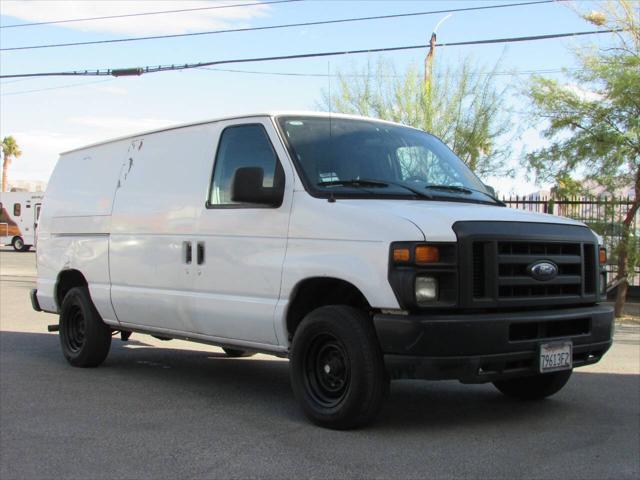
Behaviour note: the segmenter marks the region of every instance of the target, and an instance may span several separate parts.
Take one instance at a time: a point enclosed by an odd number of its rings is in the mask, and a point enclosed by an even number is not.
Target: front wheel
[[[59,332],[61,345],[64,356],[71,365],[79,367],[96,367],[104,361],[109,351],[112,337],[110,328],[103,322],[92,301],[87,287],[72,288],[65,296],[61,308]]]
[[[325,306],[317,309],[306,316],[295,333],[291,353],[291,379],[293,391],[307,417],[317,425],[335,429],[347,429],[365,425],[377,415],[389,390],[389,381],[376,335],[370,320],[366,314],[354,308],[346,306]]]
[[[568,382],[572,374],[572,370],[566,370],[564,371],[542,374],[534,376],[513,379],[493,382],[495,387],[504,394],[510,397],[522,400],[539,400],[550,396],[561,390]]]

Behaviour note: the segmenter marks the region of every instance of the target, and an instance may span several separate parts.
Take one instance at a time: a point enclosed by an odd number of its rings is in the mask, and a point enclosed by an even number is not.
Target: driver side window
[[[234,178],[238,169],[249,167],[261,168],[264,173],[262,187],[268,189],[280,186],[283,181],[282,168],[266,132],[263,126],[259,124],[249,124],[229,127],[224,130],[220,137],[209,196],[208,205],[212,207],[219,206],[242,205],[244,203],[232,201],[232,190]]]

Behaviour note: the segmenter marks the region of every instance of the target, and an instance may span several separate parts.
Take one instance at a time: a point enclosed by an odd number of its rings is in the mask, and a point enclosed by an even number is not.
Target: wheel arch
[[[366,297],[359,288],[350,282],[336,277],[311,277],[299,281],[293,288],[286,314],[286,329],[289,342],[293,337],[296,329],[306,315],[317,308],[328,305],[348,305],[369,312],[372,308]]]
[[[78,269],[65,269],[58,274],[55,285],[55,291],[54,289],[56,303],[59,311],[66,295],[72,288],[79,287],[88,287],[88,283],[84,275]]]

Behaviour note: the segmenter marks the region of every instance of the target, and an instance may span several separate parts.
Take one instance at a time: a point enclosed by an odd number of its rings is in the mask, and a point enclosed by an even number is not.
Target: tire
[[[295,332],[290,358],[291,362],[290,374],[293,391],[305,414],[312,422],[320,426],[340,430],[359,427],[371,422],[380,410],[389,391],[389,378],[386,372],[379,344],[370,320],[364,312],[348,306],[325,306],[314,310],[305,317]]]
[[[238,349],[235,349],[223,347],[222,349],[228,357],[238,358],[249,357],[255,355],[255,352],[250,352]]]
[[[495,387],[506,396],[522,400],[539,400],[553,395],[562,389],[568,382],[572,374],[572,370],[563,371],[543,374],[539,374],[535,376],[493,382]]]
[[[162,341],[168,341],[173,340],[173,338],[165,336],[157,335],[152,335],[152,337]]]
[[[23,240],[22,237],[14,237],[12,241],[12,245],[15,251],[20,252],[26,252],[31,249],[31,245],[25,245]]]
[[[87,287],[78,287],[70,289],[64,298],[61,309],[59,333],[62,350],[65,357],[70,364],[77,367],[96,367],[104,361],[109,351],[112,337],[111,330],[102,320],[92,301]]]

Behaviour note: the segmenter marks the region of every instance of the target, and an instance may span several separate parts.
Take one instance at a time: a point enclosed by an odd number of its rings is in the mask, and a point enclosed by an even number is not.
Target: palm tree
[[[8,136],[3,139],[2,144],[3,163],[2,186],[2,192],[7,192],[7,174],[8,168],[11,163],[11,157],[16,158],[21,157],[22,153],[15,139],[11,136]]]

